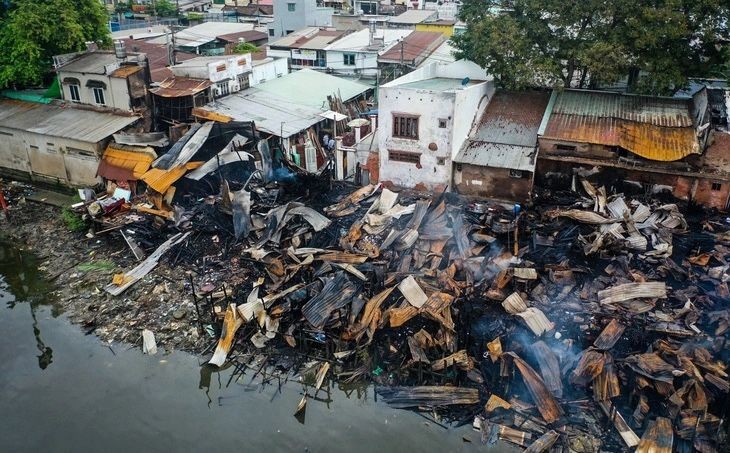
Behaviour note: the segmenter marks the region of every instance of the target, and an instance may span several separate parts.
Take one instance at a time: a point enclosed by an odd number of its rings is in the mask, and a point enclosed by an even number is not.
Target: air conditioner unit
[[[239,83],[234,83],[232,87],[232,91],[240,91],[241,87]]]
[[[213,90],[214,96],[221,96],[222,92],[221,88],[220,88],[216,86]]]

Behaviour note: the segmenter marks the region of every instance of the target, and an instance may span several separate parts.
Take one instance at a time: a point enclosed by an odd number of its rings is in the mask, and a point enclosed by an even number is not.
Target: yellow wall
[[[434,24],[422,23],[416,25],[416,31],[421,31],[438,32],[442,33],[445,37],[450,37],[453,35],[454,27],[453,25],[444,25]]]

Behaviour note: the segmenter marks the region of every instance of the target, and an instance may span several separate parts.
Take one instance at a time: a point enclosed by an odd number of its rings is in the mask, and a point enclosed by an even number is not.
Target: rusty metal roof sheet
[[[402,61],[411,64],[418,64],[422,60],[429,56],[432,52],[446,40],[443,34],[439,32],[419,31],[414,31],[402,40],[402,45],[398,43],[379,56],[379,62],[394,63],[400,63],[402,55]]]
[[[322,29],[315,27],[308,27],[292,33],[276,41],[268,43],[270,47],[279,48],[283,47],[286,48],[303,49],[320,50],[324,49],[329,45],[345,35],[345,31],[338,31],[327,29]]]
[[[576,142],[597,144],[609,146],[618,146],[647,159],[661,161],[673,161],[681,159],[693,153],[701,153],[693,123],[690,104],[687,100],[622,94],[618,93],[569,90],[553,93],[552,106],[542,135],[546,138]]]
[[[192,96],[210,87],[212,83],[208,80],[194,79],[182,77],[174,77],[163,80],[159,83],[159,87],[151,89],[150,92],[158,96],[171,98],[176,97]]]
[[[454,159],[454,162],[481,166],[529,171],[534,173],[538,130],[550,96],[546,91],[531,91],[519,92],[497,91],[490,101],[479,122],[465,144]]]
[[[476,141],[490,142],[494,143],[532,147],[536,146],[538,130],[550,96],[549,92],[541,91],[530,91],[520,92],[498,91],[489,102],[487,108],[482,116],[475,132],[470,138]]]
[[[156,159],[156,155],[152,149],[148,147],[144,147],[117,145],[112,144],[107,147],[104,153],[96,175],[111,179],[115,179],[119,170],[124,170],[129,173],[127,180],[139,180],[148,170],[152,162]]]
[[[120,67],[112,72],[109,77],[122,78],[126,78],[133,74],[143,70],[142,66],[132,65],[126,65]]]

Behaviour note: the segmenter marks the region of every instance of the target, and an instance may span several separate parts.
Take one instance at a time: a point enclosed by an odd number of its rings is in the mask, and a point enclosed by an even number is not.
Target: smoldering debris
[[[632,447],[711,451],[725,441],[724,421],[728,405],[727,341],[730,324],[728,258],[730,227],[719,217],[685,218],[678,206],[605,194],[605,190],[583,187],[589,197],[576,193],[559,194],[560,206],[546,193],[535,206],[519,214],[497,203],[480,203],[478,211],[456,195],[395,192],[376,184],[358,188],[343,185],[315,194],[308,182],[299,183],[299,192],[284,188],[282,181],[266,181],[250,171],[237,178],[202,177],[207,186],[180,184],[172,196],[148,191],[117,211],[97,215],[97,233],[117,237],[112,228],[125,228],[148,256],[171,268],[197,309],[184,320],[209,344],[204,353],[212,365],[234,367],[232,380],[257,378],[265,385],[297,380],[304,386],[300,404],[291,411],[301,416],[334,381],[343,385],[361,381],[376,383],[378,396],[394,407],[425,411],[441,423],[473,424],[483,444],[502,439],[532,451],[617,451]],[[247,146],[248,163],[257,162],[256,150]],[[707,225],[698,242],[691,239],[700,225]],[[286,179],[304,176],[289,167]],[[327,176],[306,175],[305,181]]]

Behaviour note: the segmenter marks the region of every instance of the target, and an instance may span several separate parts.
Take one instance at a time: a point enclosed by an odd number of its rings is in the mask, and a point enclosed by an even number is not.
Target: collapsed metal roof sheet
[[[560,92],[554,91],[542,137],[551,139],[611,146],[618,146],[644,158],[659,161],[673,161],[681,159],[693,153],[701,153],[693,122],[689,100],[643,96],[627,95],[618,93],[569,90]]]
[[[467,142],[455,157],[453,162],[487,167],[513,169],[534,172],[536,151],[535,147],[530,147],[483,142]]]
[[[210,87],[213,84],[208,80],[195,79],[183,77],[174,77],[166,79],[159,83],[159,87],[150,89],[150,92],[158,96],[169,98],[178,97],[191,96],[201,92]]]
[[[63,107],[10,100],[0,100],[0,127],[19,130],[48,136],[72,139],[90,143],[97,143],[139,120],[139,116],[125,116],[67,107]]]

